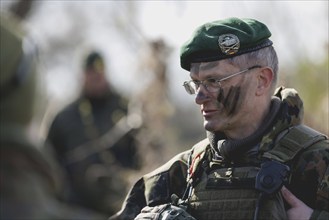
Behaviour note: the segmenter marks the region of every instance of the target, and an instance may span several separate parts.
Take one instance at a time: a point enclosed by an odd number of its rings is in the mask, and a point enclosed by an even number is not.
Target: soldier
[[[106,79],[106,71],[104,58],[99,52],[93,51],[87,55],[83,65],[83,84],[81,94],[78,99],[74,101],[57,114],[50,127],[47,139],[47,142],[55,154],[59,162],[67,175],[67,189],[64,193],[64,197],[65,201],[99,211],[111,216],[115,211],[119,210],[124,197],[128,190],[129,183],[127,179],[131,171],[135,172],[139,167],[139,161],[137,151],[137,144],[134,138],[134,133],[137,132],[128,115],[128,101],[115,92]]]
[[[1,92],[0,111],[0,121],[1,125],[0,136],[0,177],[1,181],[0,188],[1,193],[0,200],[0,218],[4,220],[22,219],[105,219],[105,217],[99,214],[84,210],[59,202],[57,196],[60,189],[61,176],[56,166],[51,157],[41,150],[43,148],[29,138],[28,131],[29,126],[34,113],[34,108],[37,100],[36,96],[37,92],[37,83],[36,58],[37,50],[36,46],[23,30],[22,26],[16,17],[10,14],[3,13],[1,16],[1,75],[0,88]]]
[[[278,76],[278,59],[270,38],[271,34],[266,25],[254,19],[229,18],[207,23],[199,27],[181,48],[180,59],[182,68],[190,72],[191,80],[184,82],[184,87],[188,93],[195,96],[195,102],[200,105],[207,137],[189,150],[178,155],[164,165],[140,179],[133,187],[127,197],[120,212],[109,219],[196,219],[200,220],[243,219],[329,219],[329,188],[328,181],[329,149],[327,137],[302,123],[303,111],[303,104],[296,90],[282,87],[275,89]]]

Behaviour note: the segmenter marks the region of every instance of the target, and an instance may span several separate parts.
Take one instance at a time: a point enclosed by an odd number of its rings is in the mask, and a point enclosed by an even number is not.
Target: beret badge
[[[227,55],[232,55],[238,52],[238,51],[240,47],[240,42],[237,36],[232,34],[224,34],[219,36],[218,41],[219,46],[222,52]]]

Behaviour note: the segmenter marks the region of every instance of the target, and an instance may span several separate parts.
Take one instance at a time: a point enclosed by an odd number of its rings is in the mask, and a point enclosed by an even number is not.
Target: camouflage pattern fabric
[[[311,219],[325,219],[329,217],[329,189],[328,185],[329,173],[329,143],[327,139],[316,143],[309,147],[298,155],[290,162],[291,168],[291,173],[289,183],[285,186],[289,189],[300,199],[314,210]],[[186,187],[187,172],[189,157],[191,151],[189,150],[178,155],[161,167],[140,179],[132,188],[126,199],[120,212],[110,218],[112,220],[116,219],[123,220],[132,219],[140,213],[142,208],[146,206],[156,206],[162,204],[170,203],[170,195],[175,194],[182,198]],[[301,124],[303,113],[302,101],[294,89],[287,89],[281,86],[275,94],[281,101],[281,108],[276,118],[276,122],[271,131],[263,136],[257,156],[261,159],[261,155],[272,148],[278,135],[284,130],[291,126]],[[203,156],[208,160],[212,160],[213,156],[209,155]],[[209,144],[202,147],[206,149],[212,148]],[[203,144],[210,142],[204,141]]]

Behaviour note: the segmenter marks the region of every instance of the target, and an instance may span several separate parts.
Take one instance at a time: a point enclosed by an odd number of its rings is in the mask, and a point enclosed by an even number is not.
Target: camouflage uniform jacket
[[[142,177],[132,188],[126,199],[120,212],[110,218],[111,220],[116,219],[132,219],[139,214],[142,208],[146,206],[154,206],[171,202],[171,195],[175,194],[182,198],[187,185],[187,181],[189,158],[196,146],[207,145],[204,149],[208,149],[210,152],[214,152],[213,147],[209,144],[209,140],[205,139],[190,150],[188,150],[176,156],[164,165],[152,172]],[[291,171],[289,182],[286,187],[307,205],[315,210],[310,219],[328,219],[329,213],[328,207],[329,207],[329,141],[325,139],[309,146],[290,161],[289,164]],[[280,86],[274,95],[280,99],[280,109],[276,116],[274,124],[270,132],[265,133],[261,138],[257,154],[261,157],[266,152],[272,149],[275,141],[278,135],[288,128],[300,124],[302,119],[303,111],[303,104],[296,91],[292,89],[286,89]],[[249,161],[251,163],[256,161]]]

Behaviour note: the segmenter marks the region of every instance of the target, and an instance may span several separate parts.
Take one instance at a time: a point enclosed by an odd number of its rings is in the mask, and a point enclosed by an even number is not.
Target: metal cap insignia
[[[225,35],[220,35],[218,39],[218,43],[221,50],[224,54],[228,55],[232,55],[238,52],[238,51],[240,47],[240,42],[237,36],[232,34],[223,34]]]

